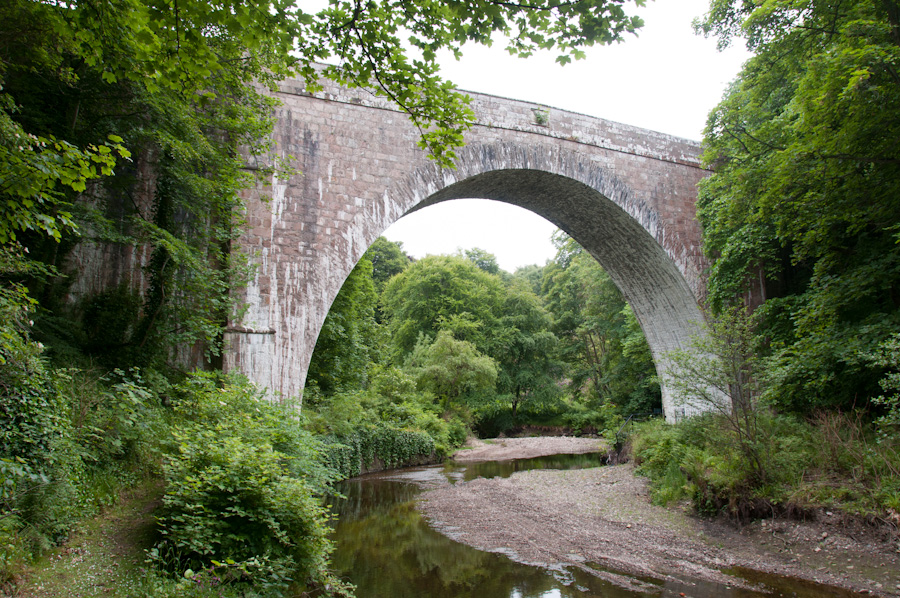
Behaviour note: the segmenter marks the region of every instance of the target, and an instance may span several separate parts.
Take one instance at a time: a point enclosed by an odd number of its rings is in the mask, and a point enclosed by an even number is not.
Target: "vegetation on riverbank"
[[[801,519],[814,518],[818,509],[829,509],[860,517],[896,533],[900,526],[900,444],[895,437],[885,441],[857,414],[839,414],[822,411],[809,418],[766,410],[757,416],[755,441],[762,467],[750,463],[723,415],[709,413],[689,419],[674,427],[658,419],[637,425],[632,440],[632,455],[640,473],[650,477],[653,503],[665,505],[687,498],[700,513],[713,515],[726,514],[745,522],[755,519],[782,516]]]
[[[653,478],[658,501],[689,495],[700,510],[724,511],[740,517],[806,510],[817,505],[840,508],[900,527],[900,437],[898,395],[900,299],[900,145],[900,122],[895,116],[900,98],[900,9],[894,0],[746,3],[716,0],[696,28],[727,45],[740,35],[754,53],[707,122],[704,160],[715,172],[701,183],[697,213],[704,227],[704,249],[712,264],[709,279],[711,337],[673,371],[682,400],[701,403],[717,412],[670,429],[652,424],[635,440],[635,456]],[[755,309],[752,318],[744,314],[741,304]]]
[[[471,117],[466,101],[436,76],[435,52],[519,29],[509,47],[521,54],[556,45],[566,61],[582,45],[613,41],[640,25],[615,3],[473,2],[449,13],[441,2],[420,2],[402,14],[386,4],[337,2],[315,15],[265,1],[213,14],[205,4],[46,2],[15,0],[0,7],[0,300],[0,584],[14,585],[28,561],[65,539],[77,521],[115,503],[125,488],[158,480],[164,485],[158,533],[149,552],[154,595],[277,594],[292,582],[339,594],[346,589],[328,575],[327,517],[322,498],[331,479],[360,472],[376,458],[387,465],[450,451],[471,431],[494,436],[529,424],[599,431],[616,428],[624,415],[659,408],[660,390],[649,350],[633,313],[602,267],[561,232],[554,261],[506,274],[491,255],[477,249],[410,262],[398,245],[379,239],[354,270],[328,316],[311,363],[302,416],[291,398],[272,404],[244,380],[220,374],[223,330],[239,309],[231,292],[249,273],[232,243],[243,230],[241,190],[270,181],[278,167],[248,170],[245,160],[263,155],[273,101],[258,89],[292,72],[315,77],[310,61],[341,54],[345,71],[326,66],[323,75],[348,85],[374,85],[408,111],[424,133],[420,144],[447,166]],[[749,518],[829,506],[899,526],[900,336],[900,119],[900,10],[895,0],[754,3],[717,0],[697,27],[726,43],[741,33],[756,53],[708,121],[705,161],[716,172],[702,184],[698,206],[710,269],[711,336],[692,354],[666,356],[681,400],[711,406],[714,412],[673,427],[646,423],[634,438],[634,456],[653,479],[656,501],[691,498],[698,510]],[[67,259],[100,260],[110,247],[144,265],[101,289],[73,283],[81,273]],[[398,17],[415,34],[421,60],[407,61],[395,34]],[[730,319],[736,303],[754,308],[753,320]],[[359,53],[344,46],[346,28],[359,34]],[[196,365],[213,373],[186,373]]]

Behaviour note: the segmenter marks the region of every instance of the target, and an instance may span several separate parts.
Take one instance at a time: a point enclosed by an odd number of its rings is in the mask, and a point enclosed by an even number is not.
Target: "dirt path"
[[[55,550],[42,565],[31,572],[26,581],[15,593],[16,598],[51,598],[128,597],[146,594],[146,588],[131,587],[142,577],[134,571],[142,566],[145,558],[144,549],[151,545],[156,523],[152,513],[163,493],[160,484],[147,484],[132,491],[119,503],[98,516],[85,521],[63,546]]]
[[[771,521],[754,523],[739,530],[728,522],[706,520],[693,517],[682,508],[663,508],[650,504],[646,479],[634,475],[631,465],[572,471],[531,471],[517,473],[506,479],[478,479],[424,492],[420,507],[433,524],[453,538],[480,549],[505,553],[521,562],[546,566],[576,566],[633,589],[641,581],[614,572],[678,581],[689,578],[725,583],[736,587],[748,582],[727,575],[720,570],[737,566],[812,580],[875,596],[900,596],[900,557],[895,546],[866,527],[850,526],[838,516],[825,514],[816,522]],[[491,452],[512,458],[517,447],[529,458],[535,450],[545,455],[556,441],[547,438],[501,440],[465,453],[463,459],[474,460],[473,454],[492,459]],[[572,438],[559,439],[563,452],[570,452]]]

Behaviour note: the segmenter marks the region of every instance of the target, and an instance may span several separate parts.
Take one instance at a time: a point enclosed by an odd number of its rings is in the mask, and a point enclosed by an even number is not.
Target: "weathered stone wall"
[[[82,237],[67,255],[63,268],[71,281],[66,299],[68,304],[76,306],[84,299],[123,285],[135,293],[143,293],[147,286],[145,268],[150,260],[151,250],[149,246],[139,246],[123,243],[115,243],[96,239],[96,231],[89,226],[81,231]],[[148,216],[152,215],[156,176],[152,155],[135,156],[133,187],[125,193],[120,191],[111,195],[100,183],[95,183],[85,195],[93,198],[90,202],[90,208],[106,210],[105,216],[125,227],[129,216],[137,211]]]
[[[246,291],[247,315],[229,329],[226,367],[239,369],[272,391],[294,396],[301,391],[314,344],[329,308],[349,272],[375,238],[404,214],[441,201],[472,197],[505,201],[536,212],[564,229],[600,261],[628,298],[646,334],[661,373],[665,352],[684,345],[702,318],[696,302],[703,293],[704,262],[700,248],[700,230],[695,218],[696,183],[707,174],[698,164],[699,144],[626,125],[519,101],[472,94],[478,124],[469,131],[454,170],[439,170],[416,145],[418,133],[403,115],[385,101],[362,90],[346,90],[331,86],[312,97],[296,81],[283,84],[274,135],[277,157],[291,159],[300,173],[285,182],[275,181],[271,200],[266,204],[248,192],[250,228],[243,242],[260,267]],[[534,111],[550,112],[547,124],[538,124]],[[664,406],[671,417],[675,409],[664,387]]]

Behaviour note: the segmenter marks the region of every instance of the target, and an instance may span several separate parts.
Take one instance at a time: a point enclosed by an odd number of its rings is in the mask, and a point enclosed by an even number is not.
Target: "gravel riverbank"
[[[684,506],[665,508],[650,504],[646,479],[635,475],[631,464],[572,471],[539,470],[515,473],[511,478],[478,479],[429,490],[423,494],[419,506],[435,527],[457,540],[483,550],[506,553],[519,562],[550,567],[575,566],[630,588],[644,583],[637,578],[647,576],[659,579],[715,581],[735,586],[749,584],[721,571],[736,566],[811,580],[875,596],[900,596],[900,558],[895,545],[873,528],[825,512],[815,521],[801,522],[781,520],[760,521],[740,528],[727,521],[696,518]],[[521,438],[481,442],[456,454],[455,460],[468,461],[537,457],[557,453],[581,453],[599,450],[601,441],[570,438]]]

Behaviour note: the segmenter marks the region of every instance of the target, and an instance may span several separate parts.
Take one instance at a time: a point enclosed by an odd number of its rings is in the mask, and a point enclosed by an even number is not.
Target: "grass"
[[[130,491],[116,504],[108,508],[98,516],[81,523],[66,543],[32,566],[24,583],[13,596],[42,598],[97,597],[123,598],[147,595],[144,550],[153,544],[155,537],[155,521],[152,514],[162,495],[162,486],[155,480],[150,480]]]

